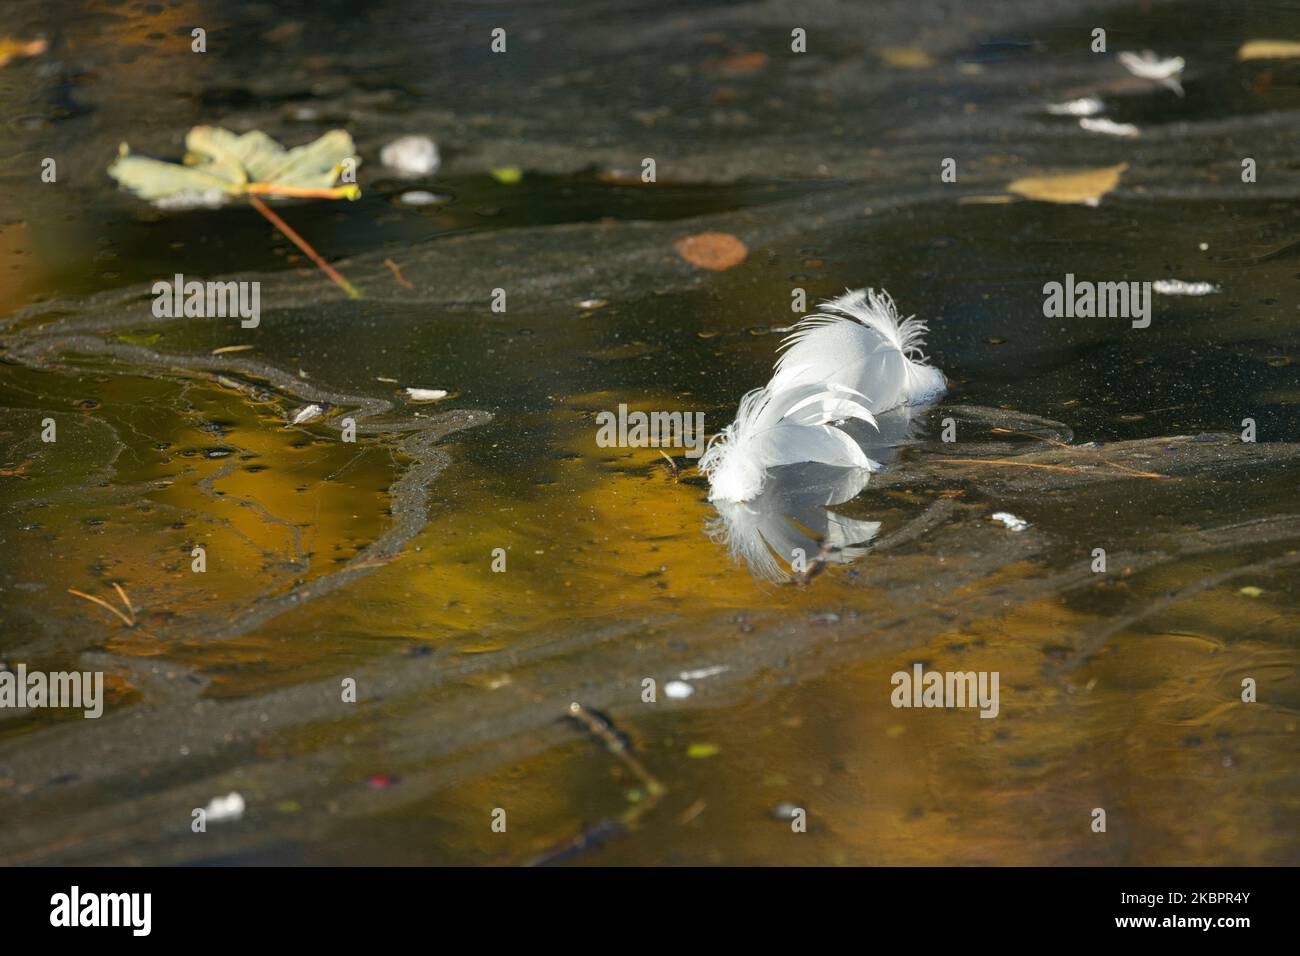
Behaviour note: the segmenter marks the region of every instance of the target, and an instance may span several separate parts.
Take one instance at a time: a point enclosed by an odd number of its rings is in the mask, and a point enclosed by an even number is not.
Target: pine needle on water
[[[68,593],[91,602],[107,610],[114,615],[128,627],[134,627],[136,623],[135,610],[125,592],[115,581],[113,585],[126,607],[126,614],[103,599],[68,587]]]

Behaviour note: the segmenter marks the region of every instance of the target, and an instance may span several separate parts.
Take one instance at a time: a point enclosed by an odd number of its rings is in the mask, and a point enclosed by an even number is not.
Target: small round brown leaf
[[[734,267],[746,259],[748,251],[744,243],[732,234],[718,232],[706,232],[681,238],[675,244],[676,251],[684,259],[699,268],[720,271]]]

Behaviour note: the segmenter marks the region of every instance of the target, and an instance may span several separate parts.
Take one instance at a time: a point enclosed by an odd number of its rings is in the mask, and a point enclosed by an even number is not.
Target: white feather
[[[824,311],[803,318],[784,341],[770,383],[742,398],[735,422],[711,440],[698,468],[710,481],[710,501],[749,501],[761,493],[768,469],[786,464],[813,462],[837,467],[876,468],[858,440],[837,425],[858,420],[878,429],[876,414],[933,400],[946,389],[942,372],[926,364],[921,351],[926,325],[913,317],[901,320],[892,299],[884,292],[868,289],[850,292],[824,305]]]
[[[902,320],[892,299],[886,292],[867,289],[847,293],[823,305],[823,311],[803,318],[785,339],[769,387],[776,391],[813,382],[852,390],[865,396],[868,409],[877,414],[900,406],[922,404],[942,394],[946,385],[941,371],[927,365],[922,351],[926,324],[913,316]]]
[[[753,390],[742,398],[735,422],[711,439],[698,468],[710,481],[710,500],[747,501],[759,495],[769,467],[812,461],[834,466],[862,468],[873,466],[857,442],[830,422],[857,419],[875,426],[875,420],[868,409],[847,390],[826,388],[815,384],[798,386],[776,393],[769,387]]]
[[[809,464],[776,468],[760,494],[748,502],[716,501],[718,516],[706,529],[711,537],[728,548],[733,560],[743,560],[755,577],[772,581],[788,580],[787,564],[791,566],[796,550],[803,552],[805,567],[816,559],[833,563],[847,563],[867,553],[865,546],[879,531],[880,523],[846,517],[829,510],[829,506],[851,499],[868,483],[867,469],[829,467]]]

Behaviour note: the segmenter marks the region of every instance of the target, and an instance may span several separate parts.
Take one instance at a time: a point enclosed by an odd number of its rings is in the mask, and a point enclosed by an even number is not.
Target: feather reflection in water
[[[866,487],[871,473],[896,458],[897,448],[915,439],[922,409],[908,406],[879,416],[875,426],[864,424],[852,436],[871,465],[855,468],[808,462],[771,467],[757,497],[743,502],[716,499],[713,503],[718,515],[705,526],[710,538],[726,547],[734,561],[743,561],[755,578],[776,582],[789,581],[796,548],[810,562],[820,554],[826,563],[847,564],[866,554],[880,527],[879,522],[853,519],[828,510],[853,498]]]

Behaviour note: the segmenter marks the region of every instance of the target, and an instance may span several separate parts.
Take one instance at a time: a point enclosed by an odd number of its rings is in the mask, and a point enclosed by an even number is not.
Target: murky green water
[[[761,13],[682,6],[659,32],[630,41],[662,13],[629,9],[617,34],[549,12],[513,13],[521,41],[507,79],[468,36],[491,26],[471,4],[437,21],[395,5],[292,8],[95,5],[47,56],[0,69],[15,163],[57,153],[68,178],[54,185],[10,172],[0,242],[12,263],[0,285],[0,659],[9,667],[104,670],[108,694],[103,720],[52,710],[0,713],[0,846],[4,862],[739,863],[1243,864],[1296,862],[1296,634],[1298,268],[1294,118],[1298,61],[1248,66],[1232,59],[1242,40],[1296,34],[1300,20],[1274,8],[1221,15],[1212,36],[1190,32],[1186,10],[1099,12],[1117,50],[1150,45],[1188,57],[1185,98],[1141,88],[1071,47],[1094,20],[1050,6],[934,30],[890,7],[875,42],[837,30],[805,60],[787,64]],[[705,532],[716,513],[686,458],[596,445],[596,413],[618,407],[704,412],[710,433],[729,422],[741,394],[766,380],[796,286],[814,303],[861,284],[881,286],[931,326],[928,351],[952,386],[915,441],[839,513],[882,524],[871,554],[795,586],[758,581]],[[156,215],[100,175],[120,140],[163,155],[198,121],[265,129],[295,144],[337,124],[355,130],[364,159],[361,202],[286,206],[283,214],[366,293],[347,302],[248,208]],[[1119,319],[1044,319],[1041,286],[1068,273],[1098,280],[1192,279],[1221,287],[1205,298],[1155,296],[1150,329]],[[263,322],[153,319],[148,286],[177,272],[261,280]],[[927,669],[1000,672],[1000,715],[891,707],[891,675],[921,661]],[[1098,207],[1004,200],[1013,178],[1124,162],[1131,168]],[[374,170],[377,146],[410,128],[436,134],[447,174],[405,185]],[[1101,90],[1140,140],[1087,137],[1040,112],[1042,103]],[[695,271],[673,252],[676,238],[709,230],[740,235],[750,255],[727,272]],[[664,794],[566,716],[573,700],[608,716]],[[200,20],[217,36],[277,37],[194,61],[170,49]],[[244,818],[192,833],[190,810],[234,789],[248,801]],[[131,628],[69,588],[112,600],[115,581],[139,611]],[[889,67],[876,47],[926,49],[930,67]],[[1233,183],[1243,148],[1266,170],[1254,190]],[[451,401],[413,405],[404,386],[454,389]],[[702,668],[689,699],[668,699],[665,683]],[[41,29],[41,7],[20,5],[15,35]],[[407,187],[448,197],[435,207],[403,206]],[[635,182],[643,155],[659,156],[660,182]],[[516,186],[488,174],[507,161],[528,171]],[[938,159],[956,155],[958,183],[938,184]],[[793,833],[783,805],[807,809],[808,832]],[[989,520],[999,510],[1031,522],[1022,534]],[[308,401],[325,406],[319,421],[288,423]],[[339,441],[345,414],[361,422],[356,443]],[[956,422],[956,445],[937,440],[946,417]],[[1255,420],[1259,442],[1241,442],[1242,419]],[[546,47],[562,35],[581,56]]]

